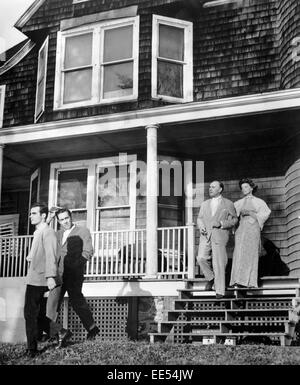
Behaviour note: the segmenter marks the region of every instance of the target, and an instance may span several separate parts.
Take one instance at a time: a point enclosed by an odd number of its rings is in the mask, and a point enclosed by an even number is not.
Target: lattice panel
[[[99,338],[109,340],[118,340],[127,337],[128,304],[128,299],[104,298],[86,298],[87,302],[92,312],[96,324],[100,330]],[[86,339],[87,333],[82,324],[79,318],[69,303],[68,306],[68,327],[73,333],[72,341],[82,341]],[[62,322],[63,314],[60,314],[60,322]]]
[[[291,301],[289,300],[279,300],[277,301],[266,301],[252,302],[248,302],[248,304],[247,308],[250,309],[286,309],[291,308]]]
[[[198,302],[200,303],[196,302],[192,304],[194,305],[193,306],[192,309],[195,310],[211,310],[222,309],[226,309],[226,304],[223,302],[202,302],[204,303]]]

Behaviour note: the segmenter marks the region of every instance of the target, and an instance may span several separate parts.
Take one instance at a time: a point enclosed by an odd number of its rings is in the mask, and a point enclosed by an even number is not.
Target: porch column
[[[4,147],[5,145],[0,143],[0,210],[1,208],[1,204],[2,188],[2,182],[3,166],[3,159]]]
[[[192,161],[186,161],[184,164],[184,175],[185,197],[185,222],[188,227],[187,238],[188,243],[187,247],[188,263],[188,279],[195,279],[195,267],[196,263],[195,252],[195,228],[193,218],[193,174]]]
[[[158,202],[158,176],[157,153],[157,130],[159,126],[155,123],[150,125],[146,126],[147,134],[147,183],[146,223],[146,278],[154,278],[157,276],[158,266],[157,256],[158,242],[157,232],[158,222],[157,206]]]

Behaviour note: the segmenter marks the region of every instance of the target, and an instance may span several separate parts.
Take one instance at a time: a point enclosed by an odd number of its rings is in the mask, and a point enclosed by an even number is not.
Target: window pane
[[[129,229],[130,225],[130,209],[128,208],[122,208],[120,209],[111,209],[99,210],[99,226],[98,231],[109,231],[118,230]]]
[[[45,57],[47,44],[46,45],[40,52],[38,66],[38,78],[40,81],[41,77],[44,77],[45,67]]]
[[[84,226],[86,227],[87,212],[85,211],[72,211],[72,217],[73,223],[74,223],[80,226]]]
[[[65,73],[64,84],[64,95],[63,102],[68,103],[87,100],[91,99],[92,74],[92,69],[86,69],[84,70],[73,71]]]
[[[59,172],[58,177],[58,193],[57,202],[58,206],[68,207],[66,208],[73,209],[86,208],[87,188],[87,169],[79,170],[65,171]]]
[[[158,61],[158,76],[157,93],[160,95],[170,96],[174,97],[183,98],[183,66],[181,65],[166,62]]]
[[[45,82],[42,80],[38,85],[36,100],[37,100],[36,105],[36,116],[43,110],[44,102],[44,96]]]
[[[114,61],[122,59],[132,58],[133,31],[133,25],[129,26],[107,30],[105,31],[104,42],[104,62]]]
[[[162,57],[182,61],[184,60],[184,31],[182,28],[178,28],[170,26],[159,24],[159,56]]]
[[[123,63],[123,64],[104,66],[104,83],[103,98],[108,98],[119,97],[133,94],[133,63],[132,62],[128,63]]]
[[[92,33],[85,34],[66,38],[65,49],[65,56],[64,69],[90,65],[92,61]]]
[[[128,164],[123,166],[116,166],[108,167],[100,169],[98,176],[98,207],[105,207],[127,205],[129,204],[129,183],[130,177]]]

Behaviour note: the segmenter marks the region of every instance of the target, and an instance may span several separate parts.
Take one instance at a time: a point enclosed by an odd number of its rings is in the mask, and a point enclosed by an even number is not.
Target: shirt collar
[[[69,229],[64,231],[64,233],[69,233],[75,228],[75,224],[73,224],[73,226]]]
[[[220,195],[217,197],[213,197],[212,200],[216,201],[214,200],[219,200],[223,197]]]

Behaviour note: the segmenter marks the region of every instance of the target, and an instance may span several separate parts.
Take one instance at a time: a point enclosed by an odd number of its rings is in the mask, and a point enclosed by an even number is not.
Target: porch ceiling
[[[242,116],[182,124],[166,124],[161,126],[158,131],[158,152],[175,156],[175,155],[199,160],[205,156],[210,156],[237,151],[248,151],[254,149],[263,149],[275,147],[283,147],[299,133],[300,119],[300,109],[289,111],[284,111],[254,115]],[[73,137],[72,139],[63,139],[20,144],[6,145],[4,149],[3,190],[19,189],[23,190],[29,188],[29,175],[44,162],[53,162],[77,159],[99,158],[107,156],[114,156],[121,152],[134,153],[146,153],[147,138],[145,127],[131,130]]]

